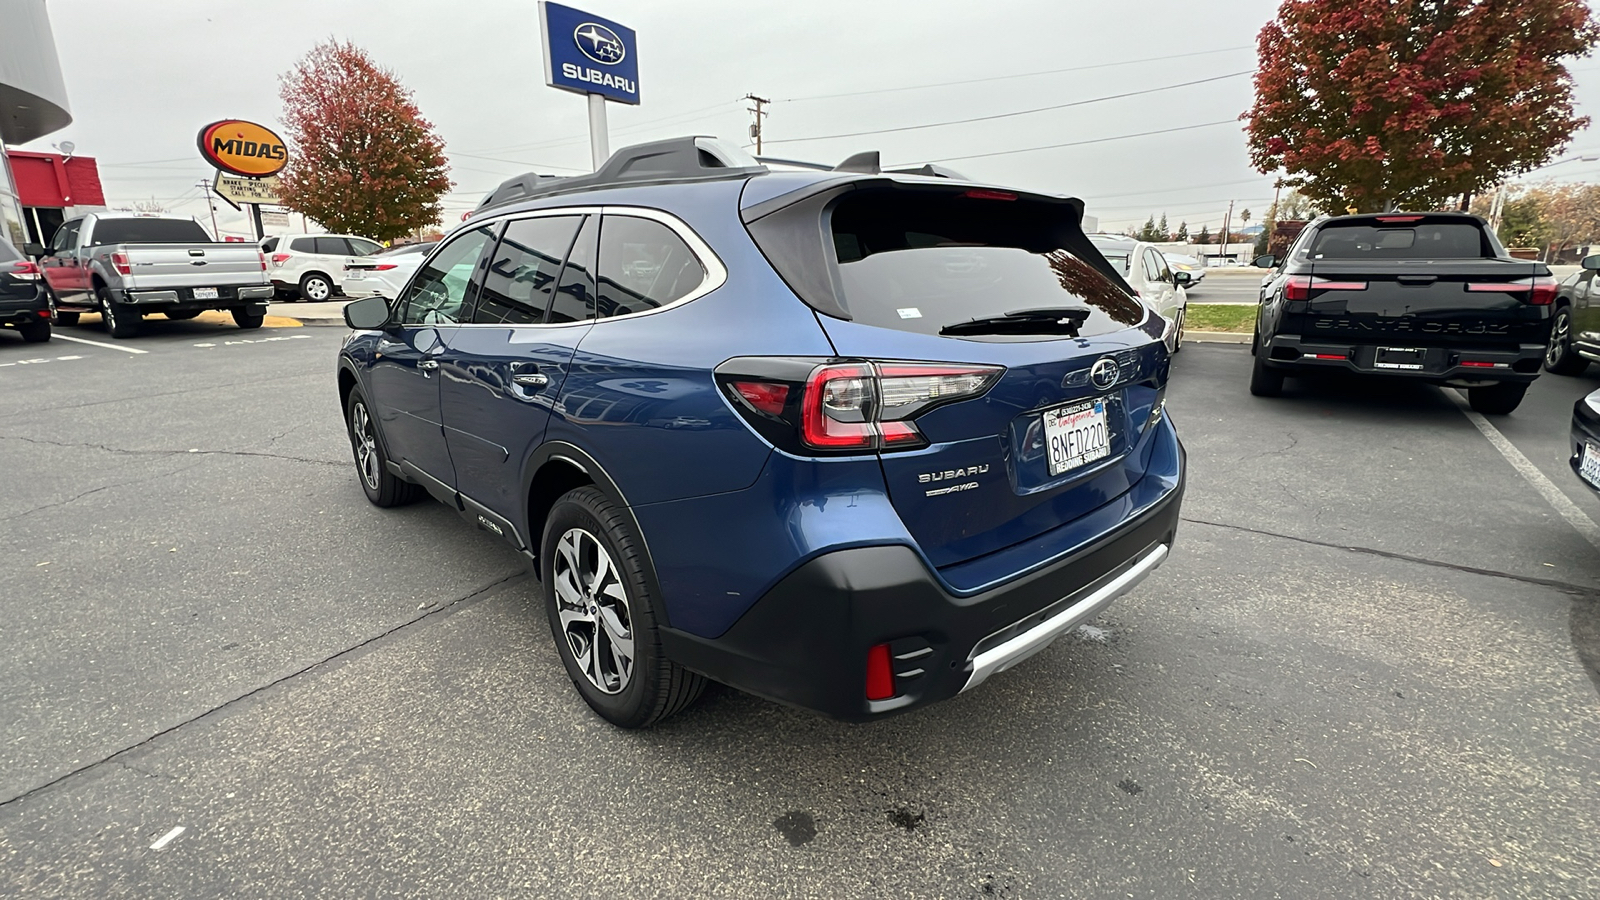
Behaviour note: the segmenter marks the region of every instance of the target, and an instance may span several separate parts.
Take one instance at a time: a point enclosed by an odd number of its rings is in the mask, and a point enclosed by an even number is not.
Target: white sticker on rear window
[[[896,310],[900,318],[907,319],[921,318],[922,314],[919,308],[899,308]]]

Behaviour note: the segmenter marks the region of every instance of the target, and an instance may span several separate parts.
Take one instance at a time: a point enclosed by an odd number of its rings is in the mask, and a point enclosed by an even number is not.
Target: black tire
[[[74,326],[78,324],[80,313],[76,312],[64,312],[58,310],[55,315],[55,324],[63,326]]]
[[[1546,370],[1556,374],[1571,376],[1581,375],[1588,367],[1589,361],[1578,355],[1571,346],[1571,308],[1564,306],[1557,309],[1552,319],[1551,334],[1545,357],[1544,366]]]
[[[183,321],[193,319],[200,314],[201,310],[171,310],[164,312],[165,318],[175,321]]]
[[[1186,314],[1186,309],[1179,309],[1175,329],[1172,352],[1174,354],[1180,352],[1183,346],[1184,331]]]
[[[706,679],[675,664],[664,656],[656,623],[656,609],[639,540],[627,518],[595,487],[583,487],[565,493],[553,506],[546,521],[541,544],[541,571],[546,611],[560,658],[578,692],[596,713],[619,728],[643,728],[657,723],[687,708],[704,690]],[[631,642],[633,654],[623,675],[620,644],[610,636],[614,631]],[[607,565],[597,567],[588,585],[582,570],[599,555],[604,552]],[[586,643],[591,665],[579,661],[578,653]],[[572,540],[558,556],[558,547],[571,536]]]
[[[34,343],[49,342],[52,332],[50,320],[46,319],[38,319],[17,325],[17,329],[25,342]]]
[[[137,336],[140,329],[140,313],[114,301],[108,288],[102,286],[97,291],[101,314],[106,331],[113,338],[122,339]]]
[[[1252,369],[1250,385],[1250,393],[1255,396],[1264,397],[1276,397],[1281,394],[1285,377],[1282,372],[1268,367],[1265,363],[1265,355],[1258,347],[1259,342],[1258,337],[1252,340]]]
[[[354,457],[358,470],[358,481],[370,502],[382,508],[391,508],[414,502],[424,494],[421,486],[407,482],[391,473],[387,468],[388,459],[374,418],[371,414],[364,397],[359,390],[352,390],[347,398],[345,419]]]
[[[301,279],[298,290],[300,299],[310,302],[323,302],[333,298],[333,285],[331,279],[321,273],[309,273]]]
[[[242,330],[250,330],[260,328],[264,321],[265,313],[252,313],[240,308],[236,308],[230,311],[237,326]]]
[[[1486,415],[1503,415],[1511,413],[1522,401],[1528,388],[1527,383],[1502,383],[1491,386],[1468,388],[1467,392],[1469,404],[1473,410]]]

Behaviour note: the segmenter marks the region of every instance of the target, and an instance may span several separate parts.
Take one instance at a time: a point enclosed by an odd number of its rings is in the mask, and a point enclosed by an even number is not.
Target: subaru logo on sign
[[[1097,389],[1106,390],[1113,386],[1117,381],[1120,373],[1118,363],[1110,357],[1103,357],[1095,362],[1090,370],[1090,381]]]
[[[591,22],[585,22],[574,30],[574,38],[580,51],[589,58],[604,65],[614,65],[621,62],[626,56],[626,47],[616,33],[606,26]]]

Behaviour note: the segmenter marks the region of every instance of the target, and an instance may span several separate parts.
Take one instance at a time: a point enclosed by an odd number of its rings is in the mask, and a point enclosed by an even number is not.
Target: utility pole
[[[1219,259],[1226,257],[1228,252],[1228,242],[1229,232],[1234,205],[1234,201],[1230,201],[1227,213],[1224,220],[1221,238],[1221,243]]]
[[[210,212],[211,220],[213,228],[212,234],[214,239],[219,239],[220,235],[218,231],[214,201],[212,194],[212,184],[202,179],[198,182],[196,186],[202,189],[206,198]]]
[[[754,142],[757,156],[761,156],[763,135],[762,121],[767,114],[762,107],[773,102],[769,99],[762,98],[751,93],[742,98],[752,101],[755,105],[746,109],[754,114],[754,120],[748,131]]]

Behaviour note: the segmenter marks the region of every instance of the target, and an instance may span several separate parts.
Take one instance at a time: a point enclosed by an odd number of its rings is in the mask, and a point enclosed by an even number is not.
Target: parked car
[[[1574,448],[1570,463],[1574,471],[1591,490],[1600,495],[1600,391],[1595,391],[1575,402],[1571,425],[1571,440]]]
[[[1552,314],[1550,336],[1544,362],[1545,369],[1556,374],[1573,376],[1584,374],[1591,360],[1600,360],[1600,286],[1595,283],[1596,272],[1600,270],[1600,254],[1583,258],[1581,269],[1560,283]]]
[[[82,312],[98,312],[108,333],[117,339],[137,335],[143,315],[160,312],[168,319],[189,319],[208,309],[227,310],[241,329],[260,328],[272,293],[261,252],[253,245],[214,241],[197,220],[184,216],[102,212],[66,220],[55,232],[39,266],[57,306],[57,322],[74,325]]]
[[[1179,272],[1187,272],[1190,276],[1189,289],[1198,286],[1203,280],[1206,273],[1206,267],[1203,261],[1195,257],[1182,254],[1163,252],[1163,256],[1174,273]]]
[[[349,258],[345,261],[342,290],[345,296],[352,298],[380,295],[391,298],[398,297],[400,291],[420,265],[428,253],[439,241],[425,241],[386,250],[370,256]]]
[[[433,251],[396,300],[373,297],[348,303],[337,381],[361,487],[374,505],[390,507],[430,494],[527,556],[539,574],[557,651],[579,694],[600,715],[620,727],[648,726],[690,704],[708,678],[778,701],[852,720],[878,719],[967,691],[1042,649],[1148,575],[1172,548],[1185,476],[1185,453],[1163,408],[1171,324],[1138,301],[1081,232],[1082,201],[895,171],[857,157],[841,170],[776,173],[720,140],[685,138],[621,149],[592,176],[510,179]]]
[[[34,343],[50,341],[54,307],[37,263],[28,257],[43,255],[43,248],[36,244],[25,245],[22,252],[3,237],[0,237],[0,326],[15,329],[26,342]]]
[[[1172,353],[1182,349],[1187,297],[1184,288],[1192,282],[1191,273],[1171,268],[1160,250],[1153,245],[1126,237],[1096,234],[1088,236],[1091,242],[1131,285],[1137,295],[1164,317],[1174,323],[1170,345]]]
[[[1468,214],[1429,212],[1342,216],[1315,220],[1302,231],[1283,258],[1261,256],[1254,265],[1272,270],[1263,283],[1252,349],[1251,393],[1261,396],[1279,395],[1285,377],[1335,373],[1397,376],[1466,389],[1471,408],[1483,413],[1506,414],[1515,409],[1538,374],[1547,352],[1558,285],[1545,264],[1511,258],[1482,219]]]
[[[336,234],[281,235],[261,242],[261,250],[268,258],[271,281],[280,296],[314,302],[330,301],[339,291],[347,258],[373,255],[385,249],[377,242],[360,236]]]

